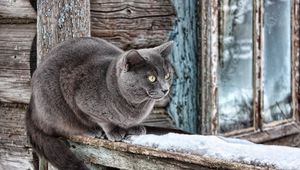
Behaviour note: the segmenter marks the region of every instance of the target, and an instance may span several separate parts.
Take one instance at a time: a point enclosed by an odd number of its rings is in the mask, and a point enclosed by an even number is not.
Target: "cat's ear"
[[[145,62],[145,59],[135,50],[131,50],[129,51],[123,56],[122,69],[124,71],[128,71],[133,67],[137,65],[139,65]]]
[[[170,42],[167,42],[159,46],[153,48],[156,50],[160,53],[162,57],[167,58],[170,53],[171,53],[173,45],[173,41],[168,41]]]

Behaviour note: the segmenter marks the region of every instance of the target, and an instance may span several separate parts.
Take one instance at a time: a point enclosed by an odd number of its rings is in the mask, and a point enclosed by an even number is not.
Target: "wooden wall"
[[[30,148],[27,142],[24,124],[24,118],[31,92],[30,83],[31,68],[36,65],[36,61],[34,57],[30,57],[30,52],[33,40],[36,34],[36,14],[28,0],[20,0],[14,1],[4,0],[0,0],[0,169],[18,169],[17,166],[26,169],[32,169],[30,162],[31,158]],[[168,0],[130,0],[126,1],[120,0],[91,0],[91,32],[92,36],[101,37],[126,50],[132,48],[144,48],[156,46],[168,40],[170,31],[173,29],[173,21],[176,14],[171,2]],[[164,101],[157,104],[157,107],[146,123],[158,126],[173,126],[172,121],[170,117],[166,112],[164,108],[168,102]]]
[[[30,96],[30,53],[32,41],[34,39],[36,28],[36,17],[34,9],[30,5],[29,1],[25,0],[12,1],[4,0],[0,0],[0,169],[32,169],[30,148],[27,141],[25,130],[25,125],[24,118]]]
[[[91,0],[91,29],[92,36],[103,38],[125,50],[132,48],[144,48],[156,46],[168,40],[169,33],[172,29],[172,22],[175,17],[175,12],[171,3],[169,0],[162,0],[158,1],[154,0],[130,0],[126,1],[118,0]],[[5,0],[0,0],[0,67],[1,71],[0,80],[0,101],[12,103],[29,103],[30,93],[30,57],[29,55],[32,41],[36,33],[36,14],[34,10],[31,6],[28,0],[9,1]]]
[[[120,0],[91,0],[91,23],[92,31],[91,29],[92,36],[100,37],[105,39],[124,49],[151,47],[158,45],[168,40],[168,35],[172,28],[172,21],[175,16],[175,12],[171,3],[169,0],[128,0],[124,1]]]

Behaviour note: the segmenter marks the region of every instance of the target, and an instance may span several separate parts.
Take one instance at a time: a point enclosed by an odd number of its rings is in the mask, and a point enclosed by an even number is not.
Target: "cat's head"
[[[157,47],[145,49],[127,51],[121,58],[118,62],[117,66],[118,74],[118,82],[119,88],[123,96],[128,100],[135,102],[141,102],[147,99],[159,100],[165,97],[169,93],[171,85],[174,72],[168,57],[171,52],[172,46],[172,42],[167,42]]]

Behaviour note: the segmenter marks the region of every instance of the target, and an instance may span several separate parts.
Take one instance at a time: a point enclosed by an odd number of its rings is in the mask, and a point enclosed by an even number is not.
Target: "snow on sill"
[[[246,140],[237,139],[218,136],[187,135],[183,134],[170,133],[165,135],[150,135],[132,136],[125,141],[124,142],[132,144],[146,146],[160,149],[162,150],[176,152],[210,157],[243,163],[254,164],[266,165],[273,166],[278,169],[293,170],[299,169],[300,165],[300,148],[295,148],[282,146],[255,144]]]

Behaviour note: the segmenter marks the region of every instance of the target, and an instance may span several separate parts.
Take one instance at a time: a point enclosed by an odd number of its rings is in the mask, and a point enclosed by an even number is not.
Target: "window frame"
[[[253,127],[236,130],[220,134],[226,136],[232,136],[247,139],[256,143],[260,143],[300,132],[299,113],[299,70],[299,22],[300,16],[299,12],[300,0],[291,0],[291,70],[292,114],[292,118],[283,120],[276,121],[266,124],[263,123],[261,117],[263,105],[263,84],[262,80],[263,46],[263,18],[264,11],[263,6],[264,1],[258,0],[253,0],[253,69]],[[208,134],[219,135],[217,99],[218,93],[217,79],[218,59],[220,49],[219,38],[220,29],[222,25],[222,20],[219,20],[222,14],[219,9],[222,4],[217,0],[203,0],[199,2],[199,34],[200,38],[199,47],[200,45],[199,58],[199,73],[201,76],[200,85],[201,83],[201,99],[200,97],[201,114],[199,114],[199,131],[203,134]]]

